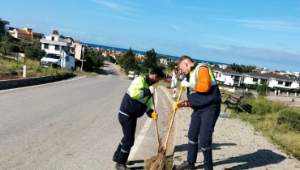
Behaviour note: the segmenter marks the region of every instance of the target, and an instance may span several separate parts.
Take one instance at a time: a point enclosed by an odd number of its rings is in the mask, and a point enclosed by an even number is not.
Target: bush
[[[267,96],[267,95],[269,91],[269,89],[268,84],[264,83],[261,83],[263,84],[258,85],[256,89],[256,90],[259,95],[260,96],[264,97]]]
[[[273,104],[273,102],[267,99],[261,98],[257,98],[259,99],[254,99],[249,102],[249,103],[252,107],[252,108],[251,112],[255,114],[258,114],[263,115],[269,113],[271,113]]]
[[[279,115],[277,119],[277,123],[280,125],[288,123],[290,128],[292,130],[300,131],[300,109],[294,108],[287,108],[279,111]]]
[[[42,68],[38,65],[35,65],[34,68],[33,68],[36,73],[41,73],[42,72]]]
[[[13,75],[17,75],[18,73],[17,74],[18,65],[17,64],[14,64],[10,65],[10,66],[8,70],[9,74]]]
[[[253,93],[249,92],[242,92],[243,97],[244,96],[241,101],[241,103],[242,105],[247,104],[248,104],[248,102],[256,98],[254,97]]]

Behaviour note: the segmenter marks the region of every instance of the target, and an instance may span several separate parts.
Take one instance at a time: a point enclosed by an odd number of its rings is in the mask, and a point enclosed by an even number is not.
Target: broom
[[[165,142],[165,144],[163,146],[159,145],[158,147],[158,154],[156,156],[152,157],[148,160],[145,161],[145,167],[146,169],[155,170],[163,170],[165,166],[168,162],[166,162],[165,157],[167,149],[167,145],[169,137],[172,127],[174,121],[175,113],[176,115],[176,110],[174,110],[169,127],[167,135]],[[182,91],[182,87],[178,96],[177,101],[178,103],[181,97]],[[154,105],[154,99],[153,101],[153,107]],[[158,136],[158,131],[157,134]],[[159,144],[159,142],[157,143]],[[155,112],[155,109],[154,110]],[[156,126],[157,128],[157,125]]]

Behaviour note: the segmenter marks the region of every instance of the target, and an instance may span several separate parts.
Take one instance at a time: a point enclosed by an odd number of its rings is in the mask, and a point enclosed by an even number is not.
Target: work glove
[[[182,102],[176,102],[174,105],[174,110],[176,110],[183,107],[190,107],[190,103],[189,103],[188,99],[186,99]]]
[[[185,87],[189,87],[190,85],[190,83],[188,81],[184,80],[182,81],[181,82],[181,86]]]
[[[150,86],[149,89],[152,95],[154,92],[154,87],[152,86]]]
[[[185,86],[181,86],[180,84],[180,89],[185,89]]]
[[[154,111],[151,115],[151,117],[155,120],[157,120],[157,113],[155,112]]]
[[[175,109],[173,110],[176,110],[180,108],[182,108],[182,103],[181,102],[177,102],[175,103],[173,108]]]

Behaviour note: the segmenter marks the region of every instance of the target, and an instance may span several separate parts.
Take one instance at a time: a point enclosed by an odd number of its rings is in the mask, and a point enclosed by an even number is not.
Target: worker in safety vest
[[[172,89],[173,87],[173,98],[177,97],[176,96],[177,90],[177,84],[178,78],[180,74],[180,72],[178,68],[178,66],[175,66],[171,73],[168,75],[172,76],[171,87]]]
[[[182,102],[176,102],[174,105],[174,110],[178,109],[182,107],[191,107],[193,111],[191,118],[191,122],[189,127],[188,136],[188,149],[187,160],[180,165],[174,166],[174,169],[179,170],[191,170],[195,169],[195,163],[197,159],[198,149],[198,142],[200,141],[201,150],[204,156],[204,170],[213,170],[212,146],[212,137],[215,125],[220,113],[221,99],[219,88],[215,78],[213,72],[209,66],[199,64],[197,66],[193,63],[192,59],[188,56],[182,56],[179,60],[178,65],[184,75],[185,74],[187,76],[187,80],[183,80],[180,85],[187,88],[187,99]]]
[[[122,127],[123,137],[116,150],[113,156],[113,161],[117,162],[115,168],[118,170],[127,170],[126,164],[131,148],[134,144],[135,132],[136,128],[137,118],[144,116],[145,111],[150,118],[157,119],[157,113],[154,112],[152,108],[152,102],[151,97],[154,92],[154,88],[152,85],[159,82],[164,76],[163,72],[158,68],[153,68],[150,74],[143,77],[138,77],[134,79],[129,88],[127,92],[124,96],[121,104],[118,116],[119,121]]]

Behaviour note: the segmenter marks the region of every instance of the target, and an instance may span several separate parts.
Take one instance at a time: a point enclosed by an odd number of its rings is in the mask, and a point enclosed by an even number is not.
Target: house
[[[242,78],[242,74],[226,67],[224,67],[220,68],[219,66],[215,66],[210,68],[214,71],[214,75],[218,83],[228,85],[235,85],[240,86]]]
[[[52,32],[55,34],[51,34],[40,40],[41,44],[41,49],[46,51],[46,53],[49,53],[60,54],[60,51],[63,50],[69,55],[70,54],[70,50],[71,42],[69,42],[66,40],[59,37],[61,36],[57,34],[59,33]]]
[[[273,88],[277,88],[292,89],[299,89],[299,85],[300,79],[296,78],[289,78],[288,76],[282,75],[270,75],[269,83],[269,87]]]
[[[269,78],[271,77],[267,75],[276,75],[271,73],[262,74],[258,72],[251,72],[249,73],[244,73],[243,76],[243,80],[242,84],[249,85],[260,84],[264,82],[268,84],[269,82]]]
[[[169,63],[174,61],[174,59],[170,58],[167,57],[163,55],[164,56],[161,56],[158,58],[159,62],[163,64],[168,65]]]
[[[13,36],[13,37],[19,39],[23,39],[32,40],[37,38],[40,39],[45,35],[40,33],[36,33],[32,32],[32,29],[30,28],[24,28],[23,30],[15,29],[9,33]]]
[[[70,47],[70,55],[71,55],[75,57],[75,59],[80,60],[82,60],[84,56],[84,52],[85,53],[88,51],[86,50],[85,49],[85,45],[80,43],[82,42],[80,41],[74,41]]]
[[[267,83],[270,88],[275,88],[294,89],[298,89],[299,87],[299,85],[300,79],[295,78],[291,78],[285,75],[279,75],[271,73],[262,74],[255,72],[250,72],[252,73],[247,73],[243,74],[243,84],[247,85],[260,84],[264,82]]]

